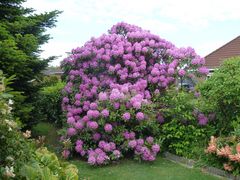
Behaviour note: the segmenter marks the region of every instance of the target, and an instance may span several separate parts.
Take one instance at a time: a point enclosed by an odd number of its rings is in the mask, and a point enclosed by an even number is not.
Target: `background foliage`
[[[54,56],[44,60],[39,57],[41,51],[40,47],[50,39],[50,35],[46,33],[47,29],[54,27],[56,22],[56,18],[60,13],[60,11],[53,11],[40,14],[36,14],[32,8],[25,8],[21,5],[26,0],[7,0],[0,2],[0,69],[9,77],[16,74],[16,79],[10,86],[16,91],[22,92],[22,94],[15,98],[16,102],[15,110],[15,116],[19,117],[25,123],[31,119],[30,113],[34,107],[32,105],[32,100],[39,88],[34,82],[37,82],[42,76],[42,72],[47,66],[50,60],[54,59]]]
[[[240,57],[233,57],[235,58],[226,59],[223,64],[219,69],[215,71],[213,75],[201,85],[199,87],[202,96],[205,100],[205,102],[211,105],[215,112],[217,117],[216,129],[220,135],[223,134],[227,134],[235,128],[233,122],[239,123],[240,111],[240,95],[239,97],[240,91]]]

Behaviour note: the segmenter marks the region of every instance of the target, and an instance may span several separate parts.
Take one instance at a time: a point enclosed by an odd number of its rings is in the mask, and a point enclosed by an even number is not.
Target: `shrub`
[[[52,86],[58,83],[59,83],[60,79],[61,78],[57,75],[51,75],[47,76],[44,76],[41,82],[40,84],[39,82],[39,86],[41,87],[45,87]]]
[[[64,82],[55,82],[55,83],[49,86],[43,87],[36,98],[34,106],[35,106],[34,115],[36,122],[47,122],[54,123],[59,126],[62,126],[62,121],[63,117],[61,108],[61,104],[62,96],[61,91],[64,86]]]
[[[184,156],[190,158],[198,158],[199,154],[203,154],[199,148],[203,148],[206,146],[208,138],[216,131],[213,125],[215,120],[210,111],[206,111],[206,107],[203,106],[201,102],[202,99],[195,97],[193,92],[178,91],[178,92],[173,89],[169,89],[171,90],[166,91],[164,95],[159,95],[154,101],[163,107],[159,110],[158,118],[161,122],[161,136],[164,140],[163,141],[163,145],[165,149],[170,151],[178,155]],[[195,148],[197,145],[197,149]]]
[[[202,97],[206,99],[206,101],[211,103],[216,113],[217,125],[216,129],[218,130],[220,134],[227,134],[234,129],[232,122],[237,120],[240,116],[240,95],[239,97],[240,91],[240,60],[239,56],[234,58],[226,59],[223,64],[212,76],[199,87]]]
[[[51,130],[52,131],[54,129],[55,129],[53,125],[53,124],[48,123],[44,122],[41,122],[37,124],[32,127],[32,132],[33,136],[37,137],[40,136],[47,136]]]
[[[234,131],[231,133],[226,137],[221,137],[221,136],[217,138],[211,135],[211,139],[206,150],[205,151],[207,154],[207,156],[214,157],[213,159],[207,158],[211,160],[213,160],[216,162],[212,162],[215,164],[221,164],[223,169],[234,174],[235,175],[239,175],[240,173],[240,128],[239,124],[238,124]]]
[[[136,156],[142,160],[153,161],[160,149],[159,144],[161,137],[159,137],[159,131],[160,123],[157,119],[156,115],[159,110],[156,104],[152,103],[155,94],[162,93],[170,86],[174,84],[176,79],[197,75],[207,74],[208,70],[204,66],[204,60],[197,55],[192,48],[177,48],[171,43],[136,26],[123,23],[118,23],[109,30],[109,34],[105,34],[98,38],[93,38],[82,47],[74,49],[71,55],[63,61],[62,66],[67,76],[67,83],[64,89],[63,108],[66,112],[68,127],[65,137],[63,137],[64,147],[63,155],[66,157],[70,154],[69,150],[73,149],[82,156],[87,157],[90,164],[97,165],[104,164],[117,159],[122,155],[132,152]]]
[[[59,161],[57,157],[54,153],[49,152],[46,148],[40,148],[36,150],[36,155],[35,159],[34,159],[27,164],[26,164],[21,168],[20,173],[21,176],[27,179],[46,179],[67,180],[65,179],[72,180],[78,180],[78,170],[76,166],[68,163]]]
[[[14,177],[18,172],[20,167],[26,162],[30,159],[30,155],[34,150],[34,144],[30,140],[26,140],[29,134],[29,130],[28,132],[23,134],[19,131],[19,127],[17,123],[14,119],[11,113],[13,101],[13,95],[6,93],[10,90],[7,86],[12,82],[13,78],[7,78],[9,79],[4,78],[2,72],[0,72],[0,145],[1,143],[0,150],[0,178],[7,177]]]
[[[50,152],[45,148],[41,148],[36,150],[37,143],[32,139],[28,139],[31,135],[31,131],[21,132],[19,127],[17,123],[11,113],[13,102],[14,96],[9,92],[10,90],[7,85],[14,79],[12,77],[7,79],[3,77],[2,71],[0,73],[0,145],[0,179],[8,179],[16,177],[18,179],[22,179],[23,177],[27,179],[78,179],[76,167],[70,164],[66,163],[59,162],[55,154]],[[38,144],[40,144],[40,140],[37,140]]]

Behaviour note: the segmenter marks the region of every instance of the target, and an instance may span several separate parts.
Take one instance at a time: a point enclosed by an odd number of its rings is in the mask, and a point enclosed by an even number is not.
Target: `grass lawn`
[[[79,171],[79,175],[80,179],[95,180],[166,180],[214,180],[220,178],[203,173],[198,169],[192,168],[194,169],[187,168],[181,165],[172,162],[162,158],[163,157],[159,157],[156,161],[152,163],[139,163],[135,161],[131,160],[123,160],[116,164],[100,167],[93,167],[89,166],[86,162],[78,160],[74,160],[71,162],[78,167]]]

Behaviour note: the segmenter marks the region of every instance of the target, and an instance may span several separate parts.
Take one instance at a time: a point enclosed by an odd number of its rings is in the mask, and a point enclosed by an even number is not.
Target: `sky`
[[[54,10],[59,10],[64,11],[57,19],[56,27],[47,31],[51,35],[52,39],[46,44],[41,47],[43,51],[40,57],[45,58],[52,56],[58,56],[60,57],[51,63],[52,66],[58,66],[63,59],[67,56],[66,52],[70,52],[73,48],[80,47],[92,37],[97,37],[106,32],[115,24],[122,21],[139,26],[154,33],[167,40],[170,41],[178,47],[193,47],[197,53],[203,57],[215,50],[226,43],[240,35],[240,0],[149,0],[28,0],[24,4],[25,7],[30,7],[35,9],[37,13],[46,12]]]

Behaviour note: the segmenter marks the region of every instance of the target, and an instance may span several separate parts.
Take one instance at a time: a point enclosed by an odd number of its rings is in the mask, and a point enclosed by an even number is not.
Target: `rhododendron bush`
[[[62,105],[63,109],[66,113],[68,127],[66,135],[62,140],[66,144],[62,155],[68,157],[71,149],[78,153],[80,156],[87,157],[89,164],[96,165],[105,164],[113,160],[116,160],[125,154],[132,153],[140,160],[151,161],[155,160],[156,156],[160,149],[158,129],[163,121],[163,117],[159,113],[159,107],[154,105],[153,100],[155,96],[160,94],[171,86],[175,84],[178,78],[191,77],[208,74],[208,70],[204,65],[204,59],[197,55],[193,48],[177,48],[171,43],[139,27],[125,23],[118,23],[109,30],[108,34],[104,34],[98,38],[92,38],[82,47],[73,49],[71,55],[62,62],[62,66],[67,76],[67,83],[63,91],[64,95]],[[70,140],[74,145],[72,149],[68,144]]]

